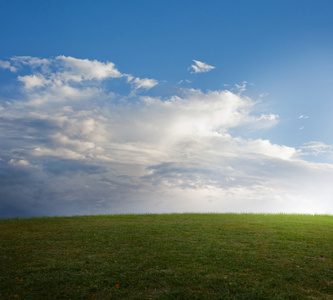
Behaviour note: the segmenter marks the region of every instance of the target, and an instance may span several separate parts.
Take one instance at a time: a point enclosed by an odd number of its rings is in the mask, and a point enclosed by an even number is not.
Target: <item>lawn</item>
[[[142,215],[111,215],[9,219],[0,220],[0,299],[207,299],[333,299],[333,216],[327,215],[249,214],[144,214]]]

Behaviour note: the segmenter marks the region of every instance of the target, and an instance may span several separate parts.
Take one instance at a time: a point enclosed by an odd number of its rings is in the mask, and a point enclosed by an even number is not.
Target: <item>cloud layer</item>
[[[0,98],[0,137],[2,142],[0,148],[0,217],[47,215],[63,215],[101,213],[203,211],[333,213],[331,197],[332,193],[333,165],[304,161],[305,156],[324,154],[330,154],[332,147],[313,141],[300,149],[273,144],[269,140],[245,138],[241,133],[258,130],[267,130],[278,123],[280,117],[270,112],[262,113],[257,110],[256,102],[250,98],[227,90],[206,92],[196,89],[181,89],[178,94],[167,98],[149,96],[149,90],[158,84],[158,80],[138,77],[121,73],[114,64],[62,56],[54,58],[15,57],[8,61],[1,61],[0,67],[6,72],[14,72],[17,76],[18,95],[10,99]],[[195,60],[198,70],[215,68]]]

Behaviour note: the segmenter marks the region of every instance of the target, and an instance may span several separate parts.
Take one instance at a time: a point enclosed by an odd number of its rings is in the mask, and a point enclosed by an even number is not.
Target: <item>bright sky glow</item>
[[[333,105],[333,40],[331,32],[333,27],[333,5],[331,1],[198,1],[147,1],[143,2],[127,1],[13,1],[1,1],[0,9],[0,119],[0,217],[110,213],[178,212],[268,212],[333,213],[333,137],[331,133]]]

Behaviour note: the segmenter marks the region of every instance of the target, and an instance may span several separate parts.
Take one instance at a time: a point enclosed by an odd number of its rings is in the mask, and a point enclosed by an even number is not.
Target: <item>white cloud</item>
[[[206,63],[200,61],[194,60],[192,60],[196,63],[190,66],[192,67],[189,67],[193,69],[194,70],[190,73],[202,73],[212,71],[210,70],[217,68]]]
[[[8,69],[12,72],[16,72],[17,70],[17,68],[11,65],[9,61],[4,61],[0,60],[0,68],[4,69]]]
[[[235,84],[235,86],[239,93],[241,93],[245,91],[246,90],[247,82],[248,81],[243,81],[241,85]]]
[[[309,116],[301,115],[297,118],[302,119],[304,118],[305,119],[309,118]]]
[[[252,155],[259,155],[257,156],[263,155],[268,157],[281,159],[284,160],[291,160],[296,157],[298,152],[295,148],[282,145],[283,146],[273,144],[268,140],[256,139],[258,140],[240,140],[239,151],[243,152],[243,155],[249,154]]]
[[[328,145],[324,143],[316,141],[312,141],[302,145],[301,150],[302,150],[301,155],[307,155],[322,156],[326,156],[330,158],[331,159],[333,159],[333,145]]]
[[[71,57],[59,56],[55,58],[43,59],[28,57],[14,57],[12,60],[18,68],[23,66],[31,68],[31,74],[22,76],[18,76],[18,80],[22,82],[26,91],[28,100],[25,104],[34,105],[41,105],[52,102],[62,102],[70,100],[83,100],[104,95],[101,88],[96,86],[95,81],[101,81],[110,78],[120,78],[124,76],[116,69],[113,63],[104,63],[96,61],[90,61],[86,59],[76,59]]]
[[[33,68],[43,66],[45,67],[49,65],[52,60],[52,59],[43,58],[43,59],[37,57],[25,56],[15,56],[11,58],[11,60],[15,65],[20,67],[21,65],[32,66]]]
[[[25,83],[27,88],[36,87],[34,86],[40,87],[46,85],[61,87],[61,86],[68,85],[68,82],[79,82],[95,80],[103,80],[109,78],[119,78],[125,76],[118,71],[112,62],[103,63],[95,60],[91,61],[87,59],[79,59],[71,57],[59,56],[53,59],[42,59],[30,57],[16,57],[12,59],[18,66],[21,65],[29,66],[33,68],[35,74],[23,76],[19,76],[19,80]],[[57,72],[52,72],[49,67],[57,68]]]
[[[45,85],[50,83],[50,80],[47,80],[43,75],[39,74],[35,75],[34,73],[34,75],[18,76],[18,80],[24,83],[26,89],[30,90],[36,87],[40,87],[45,86]]]
[[[177,83],[180,84],[184,82],[188,83],[192,83],[190,80],[186,79],[185,80],[181,80]]]
[[[56,75],[64,81],[69,81],[71,80],[80,82],[84,80],[91,80],[95,79],[98,80],[102,80],[108,78],[119,78],[123,76],[115,67],[114,63],[110,62],[105,63],[94,60],[93,61],[86,59],[79,59],[71,57],[62,56],[58,56],[56,59],[64,69]]]
[[[257,109],[257,102],[237,92],[227,91],[203,91],[196,89],[179,89],[177,94],[171,97],[131,96],[119,94],[108,86],[103,80],[124,78],[130,89],[150,89],[157,81],[117,73],[114,64],[60,57],[55,59],[16,58],[16,63],[34,64],[30,74],[18,75],[18,80],[24,83],[21,99],[13,101],[1,109],[0,124],[2,144],[0,148],[0,198],[15,202],[18,207],[23,206],[16,200],[21,195],[29,204],[23,209],[28,213],[30,207],[40,207],[40,211],[51,213],[93,213],[196,211],[333,212],[331,201],[333,173],[332,164],[309,163],[302,159],[311,155],[328,155],[333,152],[331,146],[318,142],[307,143],[301,149],[275,144],[267,139],[249,139],[246,132],[267,129],[279,122],[279,115]]]
[[[270,94],[266,93],[260,93],[259,96],[259,98],[263,98],[268,96]]]
[[[157,80],[145,78],[141,79],[140,78],[136,78],[132,81],[136,89],[142,88],[146,89],[150,89],[158,84],[158,82]]]
[[[99,82],[110,79],[120,81],[124,78],[132,89],[128,96],[133,97],[136,95],[137,91],[141,89],[148,90],[157,85],[158,81],[154,79],[134,77],[132,74],[124,74],[119,71],[112,62],[101,62],[96,60],[80,59],[63,56],[58,56],[54,58],[39,58],[27,56],[14,57],[9,61],[1,61],[0,67],[21,70],[23,67],[30,68],[31,74],[18,76],[18,80],[23,83],[29,100],[24,104],[35,105],[44,105],[51,102],[60,102],[77,100],[82,101],[93,98],[97,99],[106,98],[114,95],[111,90],[107,95]]]

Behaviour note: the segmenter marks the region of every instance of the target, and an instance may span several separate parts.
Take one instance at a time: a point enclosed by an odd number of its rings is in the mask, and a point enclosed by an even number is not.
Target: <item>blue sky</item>
[[[332,129],[333,93],[333,5],[331,1],[93,1],[13,1],[0,2],[0,195],[1,217],[103,213],[200,211],[332,213],[333,146]]]

